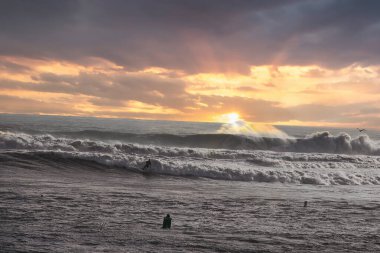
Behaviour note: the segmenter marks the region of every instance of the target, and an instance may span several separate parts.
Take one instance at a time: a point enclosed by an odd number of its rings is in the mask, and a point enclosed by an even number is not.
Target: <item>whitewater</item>
[[[160,121],[0,114],[0,223],[0,247],[3,252],[254,252],[375,252],[380,250],[379,226],[380,222],[380,134],[372,129],[362,135],[353,129],[290,127],[273,127],[264,132],[255,131],[242,122],[233,124]],[[160,230],[160,223],[166,212],[173,216],[173,230],[165,231]],[[139,170],[149,158],[153,166],[144,172]],[[309,202],[308,208],[302,208],[305,200]]]

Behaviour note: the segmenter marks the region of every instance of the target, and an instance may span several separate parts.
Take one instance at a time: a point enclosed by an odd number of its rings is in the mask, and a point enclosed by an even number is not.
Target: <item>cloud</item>
[[[117,117],[126,117],[156,119],[154,118],[177,120],[212,120],[212,117],[232,112],[239,113],[246,121],[271,123],[278,122],[317,122],[329,124],[349,124],[377,127],[378,118],[380,114],[380,105],[377,101],[369,102],[349,102],[345,104],[326,104],[315,102],[311,104],[301,104],[294,106],[285,106],[278,102],[248,97],[234,96],[220,96],[216,90],[215,95],[193,94],[186,91],[186,83],[179,79],[155,78],[150,74],[145,73],[121,75],[110,75],[94,73],[81,73],[77,76],[69,75],[42,74],[35,78],[39,83],[33,83],[13,81],[0,81],[0,90],[4,94],[11,90],[14,95],[0,95],[0,104],[1,112],[22,113],[41,113]],[[39,99],[29,92],[35,92],[43,94],[49,94],[49,98],[45,100],[42,94]],[[55,94],[62,94],[60,99],[54,99]],[[18,92],[26,94],[18,97]],[[328,94],[328,89],[323,93]],[[247,89],[243,85],[243,90]]]
[[[77,76],[60,76],[52,74],[39,75],[39,85],[35,85],[36,89],[47,91],[64,92],[75,94],[81,94],[93,96],[116,101],[122,101],[135,100],[150,104],[157,104],[169,107],[180,107],[186,105],[187,101],[187,95],[185,91],[185,85],[180,79],[174,79],[162,78],[149,74],[117,74],[111,75],[92,73],[81,73]]]
[[[71,106],[67,104],[63,103],[49,103],[32,99],[22,98],[14,96],[0,95],[0,112],[13,113],[31,113],[36,114],[34,113],[53,114],[77,114],[76,110]]]
[[[211,116],[236,111],[248,120],[255,122],[288,122],[292,121],[345,123],[366,122],[373,124],[377,121],[379,104],[380,28],[379,1],[341,0],[304,1],[298,0],[235,0],[180,0],[141,0],[137,1],[119,0],[74,0],[60,1],[38,0],[34,1],[4,0],[0,2],[0,93],[2,97],[0,111],[17,112],[153,118],[195,120],[211,120]],[[56,94],[61,100],[52,99]]]
[[[30,91],[55,94],[66,94],[71,96],[66,104],[84,104],[81,100],[75,101],[76,96],[87,97],[85,108],[89,114],[106,115],[110,116],[121,115],[138,115],[137,109],[139,108],[140,117],[148,115],[152,118],[152,113],[171,115],[172,120],[179,116],[189,119],[200,120],[210,119],[210,115],[216,115],[235,110],[245,115],[246,119],[258,121],[272,121],[286,118],[287,113],[285,109],[280,108],[278,103],[257,99],[233,96],[229,97],[217,95],[217,89],[214,95],[208,95],[192,94],[187,91],[187,83],[178,78],[158,77],[152,74],[140,73],[117,74],[81,73],[77,75],[56,75],[49,72],[35,76],[35,83],[6,80],[0,80],[0,90],[13,90],[16,95],[18,91]],[[19,99],[15,99],[14,103],[21,103]],[[29,101],[25,101],[21,104],[27,105]],[[8,106],[6,110],[14,111]],[[40,104],[49,107],[48,103]],[[243,86],[243,91],[248,88]]]
[[[208,107],[201,110],[204,114],[219,115],[223,114],[227,112],[234,112],[238,113],[246,120],[254,122],[272,122],[276,121],[287,120],[291,117],[291,113],[286,108],[282,108],[279,103],[257,99],[241,97],[227,97],[219,96],[213,95],[215,96],[200,96],[199,98],[202,103],[209,105]]]
[[[153,74],[139,73],[117,73],[109,74],[88,72],[90,73],[81,72],[79,75],[59,75],[51,73],[34,74],[34,83],[17,81],[4,79],[0,81],[0,88],[16,90],[28,90],[53,93],[63,93],[73,95],[84,95],[93,97],[90,102],[99,106],[121,106],[125,102],[132,100],[139,101],[145,103],[170,108],[177,108],[181,109],[189,105],[196,97],[189,94],[185,91],[186,85],[182,80],[174,78],[159,77]]]
[[[193,0],[173,1],[169,0],[159,1],[152,0],[130,1],[72,1],[25,1],[13,0],[0,2],[0,54],[37,58],[65,60],[82,63],[89,57],[103,58],[122,66],[129,70],[135,70],[153,67],[182,70],[188,73],[209,72],[234,72],[249,73],[249,65],[278,64],[298,65],[307,64],[316,64],[324,66],[337,67],[347,66],[355,62],[363,64],[380,64],[380,17],[378,13],[380,1],[343,0],[301,1],[230,1],[226,0],[210,1]]]
[[[0,60],[0,71],[8,72],[9,73],[20,73],[27,72],[31,69],[29,67],[22,65],[10,62]]]
[[[373,103],[353,103],[342,105],[336,105],[310,104],[301,105],[293,107],[287,108],[293,117],[287,120],[295,120],[307,122],[322,122],[339,124],[340,123],[349,123],[349,125],[366,126],[377,128],[379,126],[374,122],[378,122],[377,118],[380,116],[380,104],[371,102]]]
[[[130,115],[131,117],[194,120],[211,120],[218,115],[233,112],[239,113],[244,119],[254,122],[288,122],[292,121],[342,123],[353,122],[357,121],[360,115],[367,115],[368,118],[377,117],[376,111],[379,106],[378,102],[379,97],[374,89],[376,83],[379,79],[378,67],[364,67],[354,66],[338,70],[325,69],[317,66],[278,66],[273,71],[271,66],[256,66],[250,76],[240,75],[206,74],[191,76],[166,74],[173,72],[165,69],[151,69],[135,72],[129,72],[122,69],[106,68],[102,69],[82,66],[78,74],[56,74],[49,72],[29,71],[31,82],[3,78],[0,82],[0,89],[4,95],[11,91],[14,96],[21,94],[44,103],[38,105],[48,107],[54,95],[64,97],[59,102],[65,104],[68,112],[68,108],[72,108],[72,114],[78,115],[115,116]],[[16,99],[29,113],[35,103],[20,100]],[[318,77],[309,76],[309,72],[318,69]],[[39,94],[50,94],[48,99]],[[268,81],[274,82],[272,86],[267,85]],[[26,106],[28,102],[32,103],[31,107]],[[356,96],[361,89],[361,96]],[[4,107],[11,112],[11,107]],[[323,72],[323,76],[319,76],[319,72]],[[27,91],[32,92],[29,97]],[[39,65],[34,68],[40,69]]]
[[[250,86],[240,86],[236,88],[238,90],[248,92],[257,91],[261,89]]]

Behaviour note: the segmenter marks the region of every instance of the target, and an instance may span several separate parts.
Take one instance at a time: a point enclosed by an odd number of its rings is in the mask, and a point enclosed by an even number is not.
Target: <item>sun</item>
[[[234,124],[238,121],[240,117],[239,114],[235,113],[230,113],[228,114],[227,115],[228,121],[230,124]]]
[[[220,115],[216,117],[217,121],[222,123],[234,125],[236,125],[243,119],[241,119],[239,114],[235,112],[230,112],[232,113],[228,113]]]

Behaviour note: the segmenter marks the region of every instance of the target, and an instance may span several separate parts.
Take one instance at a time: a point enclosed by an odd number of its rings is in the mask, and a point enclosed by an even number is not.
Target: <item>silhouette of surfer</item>
[[[151,167],[151,162],[149,158],[145,163],[144,167],[141,169],[144,170],[148,168]]]
[[[163,223],[163,224],[162,228],[165,229],[170,229],[171,227],[171,223],[172,219],[168,213],[165,218],[164,216]]]

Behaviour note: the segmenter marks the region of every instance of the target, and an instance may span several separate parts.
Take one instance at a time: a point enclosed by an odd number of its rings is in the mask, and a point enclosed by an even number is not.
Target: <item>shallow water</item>
[[[116,169],[106,170],[95,164],[75,170],[62,164],[56,167],[14,169],[3,162],[0,180],[1,192],[0,197],[1,247],[3,252],[15,252],[19,251],[34,252],[378,252],[380,248],[380,202],[378,198],[380,191],[378,186],[338,186],[292,185],[276,183],[258,183],[186,178],[155,175],[142,175]],[[162,218],[169,212],[173,219],[172,230],[160,230]],[[308,200],[308,207],[303,207],[303,200]]]

